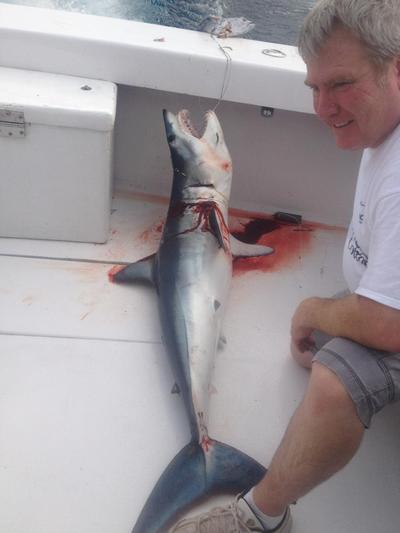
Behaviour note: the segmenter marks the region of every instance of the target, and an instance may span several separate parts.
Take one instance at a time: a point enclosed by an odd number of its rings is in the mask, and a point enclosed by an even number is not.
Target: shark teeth
[[[181,110],[178,114],[178,119],[180,127],[187,133],[194,136],[198,138],[200,138],[200,136],[198,132],[192,123],[190,119],[190,116],[188,110]]]

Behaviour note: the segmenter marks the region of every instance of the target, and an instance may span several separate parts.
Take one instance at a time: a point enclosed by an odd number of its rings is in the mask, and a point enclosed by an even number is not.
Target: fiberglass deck
[[[176,452],[188,441],[188,428],[179,396],[170,392],[174,382],[161,340],[155,292],[151,288],[119,286],[109,282],[107,274],[113,264],[134,261],[156,250],[166,208],[166,203],[119,194],[114,199],[110,240],[104,245],[0,239],[0,533],[129,533],[149,491]],[[226,347],[216,357],[210,409],[210,435],[235,446],[267,464],[306,385],[307,373],[290,359],[288,351],[290,317],[297,303],[307,295],[330,295],[343,288],[340,261],[345,230],[306,223],[301,226],[288,226],[265,233],[261,241],[276,248],[275,257],[236,264],[225,322]],[[302,500],[294,509],[294,533],[392,533],[398,530],[400,491],[400,408],[389,407],[368,431],[359,454],[347,469]],[[231,224],[237,230],[261,234],[269,224],[233,213]],[[214,501],[217,505],[227,498],[222,497]]]

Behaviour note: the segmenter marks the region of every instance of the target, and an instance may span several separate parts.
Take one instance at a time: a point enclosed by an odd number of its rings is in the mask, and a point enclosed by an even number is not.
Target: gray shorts
[[[372,416],[388,404],[400,400],[400,353],[395,354],[371,349],[344,338],[332,338],[316,333],[315,338],[317,345],[317,350],[313,359],[331,369],[338,377],[344,385],[356,406],[359,418],[367,429],[370,425]]]

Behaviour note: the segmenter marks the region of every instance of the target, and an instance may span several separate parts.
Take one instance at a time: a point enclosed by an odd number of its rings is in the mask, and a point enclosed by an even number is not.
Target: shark
[[[228,208],[232,177],[232,161],[224,139],[223,131],[215,112],[207,111],[205,118],[205,126],[202,135],[197,132],[186,109],[175,114],[164,109],[163,116],[173,169],[172,189],[165,224],[157,253],[137,262],[115,270],[111,277],[113,282],[124,283],[151,282],[158,292],[159,313],[164,341],[179,392],[184,403],[191,439],[165,469],[149,496],[133,528],[133,533],[154,533],[167,531],[179,515],[197,501],[208,497],[215,493],[236,493],[246,490],[258,482],[265,473],[265,468],[247,454],[229,445],[212,438],[208,431],[210,384],[215,356],[222,339],[221,328],[231,283],[233,258],[273,254],[273,249],[263,245],[243,243],[230,234],[228,226]]]

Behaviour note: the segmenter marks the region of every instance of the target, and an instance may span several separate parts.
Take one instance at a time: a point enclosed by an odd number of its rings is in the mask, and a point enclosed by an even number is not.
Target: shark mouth
[[[198,131],[193,124],[190,118],[189,110],[181,110],[177,115],[179,125],[184,132],[193,136],[199,139],[204,135],[204,133],[206,126],[203,128],[202,136]],[[207,123],[209,113],[207,112],[205,116],[205,120]]]

